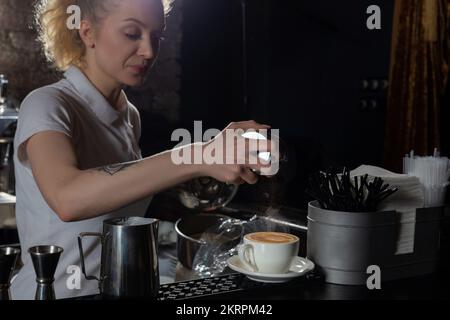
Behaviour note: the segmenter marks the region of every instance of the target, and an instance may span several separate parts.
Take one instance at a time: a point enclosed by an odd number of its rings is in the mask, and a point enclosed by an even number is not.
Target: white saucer
[[[314,263],[307,259],[299,256],[293,259],[290,269],[287,273],[279,274],[271,274],[256,272],[249,270],[241,261],[237,255],[230,257],[227,261],[228,266],[233,270],[245,274],[249,278],[255,281],[271,283],[279,283],[286,282],[300,276],[304,275],[314,269]]]

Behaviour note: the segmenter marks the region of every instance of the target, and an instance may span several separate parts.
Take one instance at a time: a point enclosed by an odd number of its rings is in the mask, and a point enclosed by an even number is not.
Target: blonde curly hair
[[[111,9],[111,4],[117,4],[118,0],[38,0],[35,7],[34,14],[34,19],[38,34],[38,40],[41,42],[45,56],[48,61],[52,63],[54,67],[62,71],[66,70],[72,64],[78,66],[82,66],[86,48],[80,37],[77,29],[69,29],[66,25],[68,16],[67,12],[67,8],[72,5],[76,5],[81,9],[82,19],[89,19],[95,26]],[[171,11],[173,0],[159,0],[163,3],[165,15]]]

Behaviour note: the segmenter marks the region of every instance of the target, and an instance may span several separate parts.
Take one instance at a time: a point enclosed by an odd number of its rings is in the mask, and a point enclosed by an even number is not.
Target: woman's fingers
[[[246,139],[246,147],[249,152],[271,152],[272,146],[271,140],[263,140],[257,139],[259,140]]]
[[[258,180],[258,176],[254,173],[248,168],[244,167],[242,167],[241,176],[242,179],[246,182],[250,184],[255,184]]]
[[[233,122],[227,127],[230,129],[245,129],[243,130],[253,129],[257,130],[258,129],[270,129],[271,127],[270,125],[264,124],[260,124],[256,122],[253,120],[248,120],[250,121]]]
[[[228,138],[225,131],[229,129],[235,130],[232,136],[232,145],[227,147],[227,142],[223,148],[225,159],[232,160],[232,167],[229,167],[228,177],[224,180],[229,184],[239,185],[243,183],[255,184],[258,180],[258,175],[253,172],[252,169],[258,171],[263,168],[267,168],[271,166],[270,156],[272,148],[272,141],[267,139],[267,135],[262,132],[257,132],[264,136],[259,138],[258,134],[252,134],[248,137],[239,133],[239,130],[249,131],[268,130],[272,126],[265,124],[260,124],[253,120],[234,122],[230,123],[222,133],[222,136],[226,137],[228,143]],[[229,147],[233,147],[230,151]],[[225,163],[228,164],[227,160]]]
[[[250,163],[246,165],[246,167],[259,171],[261,170],[259,169],[267,169],[271,167],[271,163],[270,162],[266,162],[260,161],[258,162],[250,162]]]
[[[239,185],[244,183],[255,184],[258,180],[258,176],[254,173],[251,171],[250,167],[242,165],[237,165],[229,168],[230,172],[226,175],[229,177],[224,180],[222,180],[228,184],[230,184]]]
[[[231,180],[227,180],[226,183],[228,185],[234,184],[235,185],[240,185],[246,182],[239,176],[237,177],[236,177]]]

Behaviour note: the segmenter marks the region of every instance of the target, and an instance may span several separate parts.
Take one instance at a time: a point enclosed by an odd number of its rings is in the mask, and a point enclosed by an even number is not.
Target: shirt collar
[[[64,73],[65,78],[71,83],[78,92],[80,96],[86,100],[88,106],[97,116],[101,121],[108,125],[112,124],[118,120],[125,118],[129,123],[129,107],[127,98],[123,90],[120,91],[119,102],[121,105],[120,111],[114,109],[106,99],[79,68],[73,65],[71,65]]]

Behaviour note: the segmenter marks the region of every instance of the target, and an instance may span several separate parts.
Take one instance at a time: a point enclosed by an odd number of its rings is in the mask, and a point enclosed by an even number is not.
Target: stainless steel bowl
[[[195,213],[191,214],[188,214],[178,220],[175,224],[175,228],[177,235],[177,251],[178,259],[185,268],[192,269],[195,255],[202,245],[208,245],[199,238],[206,231],[210,230],[210,228],[224,220],[229,218],[231,218],[225,215],[210,213]],[[230,248],[238,244],[240,240],[240,235],[230,240]]]

